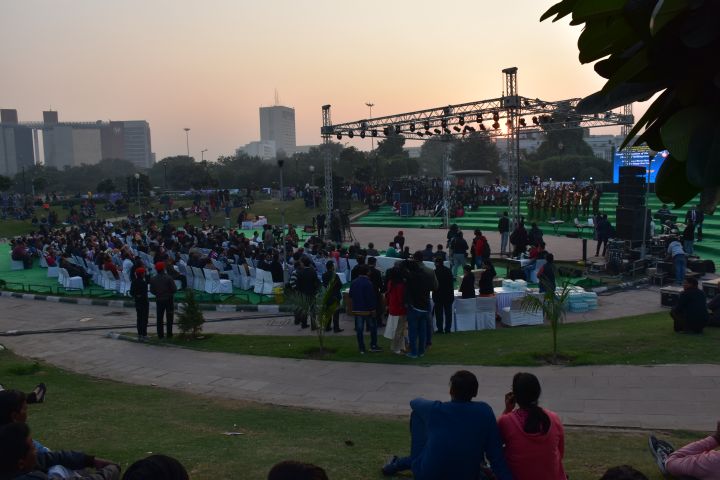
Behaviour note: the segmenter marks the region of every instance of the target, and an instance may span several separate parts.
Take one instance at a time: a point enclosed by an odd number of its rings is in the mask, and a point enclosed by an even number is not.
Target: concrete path
[[[408,400],[416,396],[446,400],[449,376],[462,366],[452,365],[424,367],[296,360],[202,352],[172,348],[164,348],[105,338],[103,330],[83,332],[0,337],[0,342],[19,354],[40,359],[75,372],[136,384],[151,385],[205,395],[335,411],[396,415],[408,415]],[[566,424],[627,427],[709,430],[720,415],[720,365],[682,365],[643,367],[626,366],[521,368],[537,374],[543,386],[542,404],[559,413]],[[108,326],[134,323],[134,311],[91,306],[50,304],[45,302],[0,298],[0,331],[69,327]],[[489,402],[498,414],[502,410],[504,394],[509,390],[512,377],[520,368],[482,367],[469,367],[478,377],[481,385],[479,397]],[[297,334],[297,328],[286,318],[257,319],[248,314],[231,314],[242,321],[207,324],[207,331]],[[207,318],[220,318],[228,314],[209,312]]]

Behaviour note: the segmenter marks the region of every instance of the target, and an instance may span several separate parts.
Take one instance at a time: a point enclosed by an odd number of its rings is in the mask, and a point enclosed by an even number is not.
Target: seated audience
[[[318,466],[309,463],[287,460],[274,465],[268,474],[267,480],[329,480],[325,470]]]
[[[505,410],[498,421],[501,438],[505,446],[505,458],[514,480],[567,480],[562,462],[564,453],[564,430],[559,417],[554,413],[539,406],[538,402],[541,392],[540,384],[535,374],[520,372],[513,377],[512,391],[505,395]]]
[[[494,288],[493,281],[497,274],[495,269],[490,259],[485,259],[483,265],[484,270],[481,274],[479,282],[479,292],[480,296],[494,296]]]
[[[543,292],[547,291],[551,292],[555,292],[556,288],[556,280],[554,260],[553,254],[547,254],[546,258],[546,262],[540,269],[537,275],[539,283],[539,291]]]
[[[388,477],[406,470],[412,470],[413,476],[416,480],[442,479],[465,480],[475,480],[482,477],[483,465],[481,459],[488,458],[493,473],[498,480],[511,480],[512,476],[505,462],[498,428],[492,408],[484,402],[471,400],[478,394],[478,380],[470,371],[460,370],[450,378],[450,402],[433,401],[420,398],[412,400],[410,404],[412,411],[410,420],[411,438],[411,451],[410,456],[400,458],[396,456],[382,468],[382,473]]]
[[[121,480],[189,480],[189,476],[186,470],[180,462],[174,458],[165,455],[155,454],[139,460],[128,467]]]
[[[32,439],[29,428],[26,423],[14,422],[0,427],[0,477],[4,480],[45,480],[58,477],[47,475],[52,466],[61,466],[68,470],[78,471],[78,475],[72,477],[79,479],[86,478],[96,480],[118,480],[120,469],[116,463],[79,452],[71,451],[37,451]],[[86,468],[89,474],[83,474]]]
[[[683,283],[683,292],[681,292],[675,305],[671,310],[670,314],[673,319],[675,332],[690,333],[702,333],[703,329],[707,323],[709,317],[706,302],[706,298],[704,292],[698,288],[698,281],[694,278],[686,278]]]
[[[720,421],[717,421],[715,433],[705,438],[689,444],[675,451],[669,443],[650,435],[649,442],[650,448],[663,475],[670,475],[680,478],[686,478],[690,477],[697,480],[717,480],[720,476],[720,451],[716,450],[720,443]]]

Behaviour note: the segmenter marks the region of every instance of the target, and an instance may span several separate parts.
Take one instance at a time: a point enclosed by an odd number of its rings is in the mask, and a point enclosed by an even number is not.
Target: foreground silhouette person
[[[486,402],[472,401],[478,392],[478,380],[470,371],[460,370],[450,378],[450,402],[433,401],[419,398],[410,401],[412,411],[410,420],[411,438],[411,455],[406,457],[394,457],[382,469],[383,475],[390,476],[404,470],[412,470],[414,480],[474,480],[487,478],[484,472],[485,457],[489,460],[492,472],[497,480],[511,480],[512,477],[504,459],[499,432],[493,410]]]

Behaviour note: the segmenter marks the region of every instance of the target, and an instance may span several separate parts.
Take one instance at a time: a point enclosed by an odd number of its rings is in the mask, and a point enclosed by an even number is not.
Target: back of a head
[[[450,378],[451,394],[453,400],[466,402],[470,402],[478,393],[478,382],[476,376],[472,373],[466,370],[459,370]]]
[[[363,264],[358,264],[357,267],[357,272],[359,276],[367,276],[369,273],[369,268],[367,265]]]
[[[643,473],[628,465],[622,465],[620,466],[612,467],[606,471],[604,475],[599,480],[649,480]]]
[[[550,253],[546,255],[546,262],[549,263],[553,262],[554,260],[554,255]]]
[[[17,472],[18,464],[28,453],[29,446],[27,440],[30,434],[29,427],[23,423],[10,423],[0,427],[0,458],[0,476],[5,478],[7,474],[12,474]]]
[[[329,480],[327,474],[322,468],[312,464],[289,460],[278,463],[273,467],[268,474],[267,480]]]
[[[14,421],[13,414],[19,414],[23,408],[23,404],[27,401],[26,396],[23,392],[16,390],[2,390],[0,393],[0,426],[15,422]]]
[[[174,458],[164,455],[156,454],[137,461],[128,467],[122,478],[124,480],[190,480],[186,470],[180,462]]]
[[[375,266],[377,262],[376,257],[372,256],[367,258],[367,264],[370,266]]]
[[[415,251],[412,256],[413,260],[418,261],[423,261],[424,256],[423,255],[422,251]]]
[[[541,387],[539,381],[536,376],[530,373],[522,372],[518,372],[513,379],[512,390],[516,401],[519,407],[527,411],[528,415],[524,425],[524,431],[528,433],[546,433],[549,429],[551,424],[550,419],[544,411],[539,407],[538,402],[541,392]]]

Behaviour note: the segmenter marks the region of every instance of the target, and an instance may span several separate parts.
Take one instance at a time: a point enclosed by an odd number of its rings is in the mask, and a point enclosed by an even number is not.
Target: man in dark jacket
[[[147,339],[147,327],[149,315],[148,282],[146,281],[144,268],[137,268],[135,271],[135,278],[131,281],[130,296],[135,300],[136,318],[136,324],[138,336],[138,341],[143,341]]]
[[[367,264],[369,268],[369,272],[368,276],[370,279],[377,297],[376,321],[378,328],[383,327],[384,308],[383,301],[386,288],[382,277],[382,273],[375,267],[377,262],[375,257],[369,257],[367,260]]]
[[[342,282],[335,271],[335,262],[331,260],[326,262],[326,271],[322,276],[322,283],[325,288],[331,288],[332,292],[330,294],[330,301],[338,301],[338,306],[333,313],[332,322],[332,327],[329,323],[325,328],[325,331],[329,332],[332,328],[336,334],[343,331],[339,326],[339,316],[340,312],[339,305],[342,298],[341,294]]]
[[[709,316],[704,292],[698,288],[698,281],[694,278],[685,278],[683,285],[684,290],[679,296],[676,304],[671,311],[671,316],[674,321],[674,331],[686,333],[702,333],[703,329],[707,324]]]
[[[311,324],[312,330],[316,330],[317,326],[315,320],[315,308],[313,302],[320,286],[320,282],[313,264],[308,257],[304,256],[301,258],[302,268],[297,272],[296,286],[297,292],[303,295],[309,299],[309,310],[301,316],[301,328],[308,328],[307,316],[311,317]]]
[[[166,317],[167,325],[167,337],[172,339],[173,333],[172,333],[174,309],[173,298],[176,291],[176,286],[173,279],[165,272],[165,263],[159,262],[154,266],[158,274],[150,280],[150,291],[156,298],[157,335],[159,339],[164,339],[164,317]]]
[[[70,470],[82,470],[86,468],[95,468],[95,472],[84,474],[81,478],[92,480],[115,480],[119,478],[120,469],[118,465],[107,460],[87,455],[81,452],[63,451],[37,451],[31,437],[29,428],[26,423],[16,422],[0,426],[0,478],[10,480],[46,480],[50,478],[47,472],[52,467],[58,465]]]
[[[375,311],[377,307],[377,297],[373,286],[369,276],[369,269],[367,265],[358,265],[358,275],[356,279],[352,281],[349,293],[352,303],[352,313],[355,318],[355,328],[357,341],[360,354],[365,354],[366,350],[364,340],[364,325],[366,321],[370,324],[371,343],[370,348],[370,352],[378,352],[382,351],[377,344],[377,324],[375,320]]]
[[[452,324],[452,306],[454,299],[454,291],[453,278],[451,270],[445,266],[441,259],[435,259],[435,274],[438,284],[438,288],[432,292],[432,297],[434,304],[434,309],[436,325],[436,333],[450,333]]]
[[[498,232],[500,233],[501,241],[501,255],[506,255],[507,251],[509,236],[510,223],[509,219],[508,212],[504,212],[502,217],[498,220]]]
[[[413,256],[413,260],[403,262],[402,268],[406,269],[408,278],[406,292],[407,315],[410,349],[409,358],[423,357],[432,327],[430,321],[430,293],[438,288],[437,280],[432,270],[426,269],[422,263],[422,251],[417,251]]]

